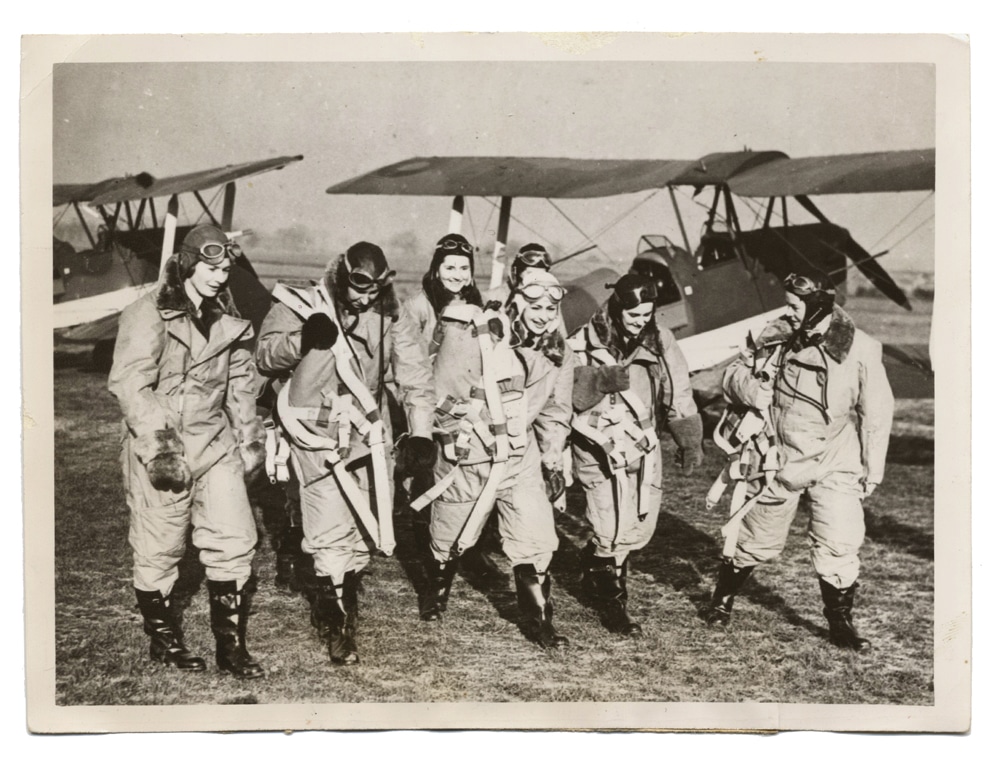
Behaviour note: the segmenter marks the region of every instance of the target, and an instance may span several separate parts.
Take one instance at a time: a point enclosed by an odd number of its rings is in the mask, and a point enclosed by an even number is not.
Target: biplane
[[[912,309],[907,297],[877,260],[888,251],[871,254],[855,241],[847,229],[831,222],[810,196],[840,194],[933,192],[935,184],[935,150],[924,149],[797,158],[775,151],[747,151],[710,154],[696,160],[625,160],[501,157],[417,157],[383,167],[327,188],[329,194],[446,196],[453,198],[448,232],[462,232],[466,197],[499,198],[499,215],[492,259],[490,288],[501,283],[514,198],[583,199],[665,190],[677,225],[673,240],[663,233],[640,234],[631,267],[658,279],[660,299],[656,317],[678,337],[695,379],[695,387],[712,396],[722,368],[742,349],[747,337],[782,312],[785,302],[781,282],[789,272],[826,274],[838,287],[838,299],[843,302],[848,271],[855,268],[886,296],[904,309]],[[604,287],[621,273],[602,266],[568,283],[562,312],[569,331],[584,323],[608,295]],[[926,351],[895,351],[887,347],[887,357],[898,362],[910,388],[922,386],[917,395],[932,395],[933,379]],[[692,246],[677,199],[685,189],[693,198],[710,189],[712,200],[697,204],[706,214],[698,237]],[[736,199],[757,201],[759,206],[750,225],[738,213]],[[791,221],[790,200],[812,217],[807,223]],[[555,261],[555,266],[597,247],[590,244]]]
[[[207,222],[219,225],[233,240],[250,231],[233,230],[236,184],[239,179],[282,168],[304,158],[300,155],[276,157],[157,179],[147,173],[109,179],[91,184],[55,184],[53,190],[54,223],[53,269],[54,326],[65,340],[93,343],[95,365],[109,366],[120,310],[156,286],[161,271],[178,241],[196,224]],[[262,318],[270,300],[246,255],[238,257],[229,284],[240,311],[251,319]],[[71,209],[78,223],[77,237],[86,241],[79,249],[54,234],[61,221]],[[189,221],[179,223],[180,199],[187,194],[195,203],[196,215]]]

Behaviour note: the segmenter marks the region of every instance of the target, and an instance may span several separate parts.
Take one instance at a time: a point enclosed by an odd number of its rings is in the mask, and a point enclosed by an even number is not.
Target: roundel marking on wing
[[[394,166],[388,167],[381,172],[379,176],[388,177],[408,176],[428,170],[432,165],[432,161],[427,159],[414,159]]]

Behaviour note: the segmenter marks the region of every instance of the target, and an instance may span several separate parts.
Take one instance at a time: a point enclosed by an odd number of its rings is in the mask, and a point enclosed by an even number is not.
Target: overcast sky
[[[416,155],[495,155],[693,159],[712,152],[752,149],[784,151],[790,157],[933,147],[935,143],[935,71],[930,64],[841,64],[622,62],[389,62],[385,63],[244,63],[58,64],[54,78],[53,178],[57,182],[88,182],[141,170],[162,176],[286,154],[305,154],[301,163],[239,183],[235,223],[253,229],[269,256],[333,255],[354,240],[367,239],[386,245],[412,231],[418,248],[428,250],[446,229],[449,202],[441,198],[390,198],[334,196],[324,193],[331,184]],[[820,197],[817,205],[873,252],[894,243],[933,213],[933,198],[911,194]],[[663,232],[680,242],[665,193],[602,237],[592,260],[627,262],[641,233]],[[540,236],[558,248],[573,250],[582,237],[543,200],[525,200],[514,203],[514,214],[539,234],[513,224],[510,235],[512,244]],[[579,226],[591,234],[640,202],[643,195],[559,204]],[[889,271],[933,269],[933,220],[918,229],[882,260]],[[465,232],[484,248],[492,248],[494,216],[487,202],[470,203],[472,219]],[[682,199],[691,235],[705,213]]]

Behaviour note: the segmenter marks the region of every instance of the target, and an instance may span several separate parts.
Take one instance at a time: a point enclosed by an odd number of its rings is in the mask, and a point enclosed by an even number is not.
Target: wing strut
[[[144,214],[147,203],[147,198],[140,199],[136,213],[135,222],[135,229],[137,230],[141,227]]]
[[[821,222],[827,224],[831,223],[807,195],[794,196],[795,198],[801,205]]]
[[[211,210],[199,191],[195,190],[192,193],[195,197],[208,217],[211,223],[218,226],[218,222],[212,213]],[[227,231],[227,228],[223,226],[223,231]]]
[[[456,195],[453,199],[451,212],[449,220],[448,230],[449,234],[461,234],[464,215],[465,205],[464,196]]]
[[[693,253],[686,232],[682,217],[680,213],[675,193],[675,189],[672,185],[668,185],[668,188],[676,218],[680,229],[686,250],[689,256],[693,257]]]
[[[501,199],[500,214],[497,235],[493,253],[490,285],[490,289],[496,289],[501,285],[504,272],[504,266],[503,255],[506,247],[512,202],[512,198],[504,195]]]
[[[97,245],[87,223],[86,222],[79,207],[78,202],[74,201],[72,204],[75,211],[91,245],[91,248],[96,250]]]
[[[164,222],[164,231],[163,244],[161,252],[160,271],[160,275],[162,276],[166,263],[173,252],[176,232],[178,211],[178,196],[175,194],[170,197],[168,202],[166,216]]]
[[[229,182],[225,184],[222,218],[222,231],[227,232],[232,231],[233,225],[233,215],[235,202],[236,186],[235,182]]]

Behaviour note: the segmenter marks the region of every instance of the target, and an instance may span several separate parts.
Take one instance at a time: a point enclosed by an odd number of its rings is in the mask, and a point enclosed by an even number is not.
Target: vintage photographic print
[[[963,732],[970,722],[969,46],[948,36],[426,34],[404,35],[24,37],[22,134],[23,284],[33,332],[53,347],[24,357],[28,728],[36,733],[324,729],[789,730]]]

